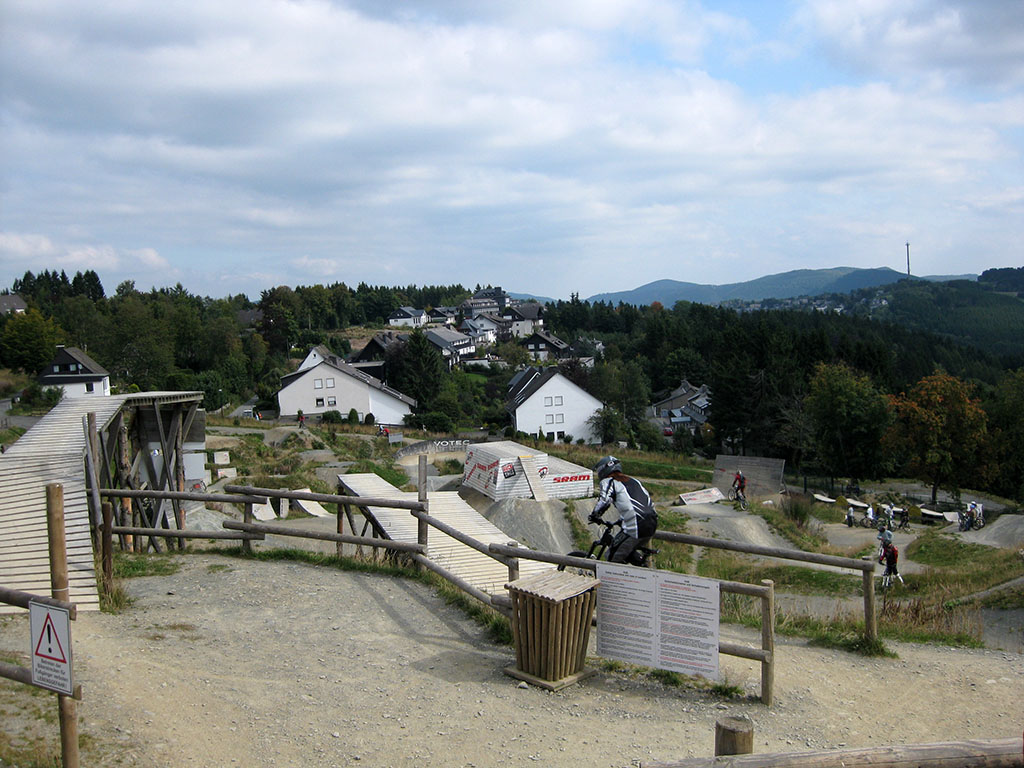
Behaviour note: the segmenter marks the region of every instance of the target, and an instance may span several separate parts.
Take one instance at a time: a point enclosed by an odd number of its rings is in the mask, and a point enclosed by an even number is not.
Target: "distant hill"
[[[672,307],[679,300],[712,305],[731,300],[759,301],[770,298],[779,299],[835,293],[843,294],[857,290],[896,283],[906,275],[888,267],[869,269],[846,267],[837,267],[828,269],[798,270],[767,276],[744,282],[721,285],[706,285],[665,279],[653,282],[629,291],[598,294],[587,298],[589,302],[625,303],[639,306],[648,305],[656,301],[667,307]],[[975,275],[960,275],[956,279],[976,279]],[[923,278],[927,280],[945,280],[951,278]]]

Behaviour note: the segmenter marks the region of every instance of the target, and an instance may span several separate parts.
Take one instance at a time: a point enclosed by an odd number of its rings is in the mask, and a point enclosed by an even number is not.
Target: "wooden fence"
[[[920,744],[884,746],[853,749],[691,758],[673,762],[647,763],[648,768],[1021,768],[1024,764],[1024,741],[1020,738],[1003,739],[978,739]]]
[[[858,559],[772,547],[745,544],[665,531],[657,531],[653,537],[667,541],[791,560],[818,564],[860,571],[862,575],[864,613],[865,621],[865,636],[872,640],[877,639],[877,629],[873,575],[875,568],[875,560],[870,557]]]
[[[224,521],[225,532],[186,532],[168,529],[138,529],[109,525],[106,512],[104,527],[113,533],[161,537],[227,538],[226,533],[242,540],[244,548],[249,549],[251,539],[262,539],[267,534],[333,541],[337,543],[340,556],[342,543],[372,547],[403,554],[422,568],[437,574],[474,598],[507,616],[511,616],[512,602],[507,595],[486,593],[427,557],[429,529],[433,528],[490,557],[507,567],[509,582],[519,579],[519,559],[524,558],[560,565],[596,570],[596,560],[531,550],[514,546],[483,543],[430,515],[426,489],[426,456],[421,454],[419,464],[418,501],[338,495],[237,485],[225,485],[226,494],[136,490],[102,490],[100,494],[108,497],[155,498],[174,498],[245,503],[244,521]],[[774,684],[774,635],[775,607],[773,582],[766,580],[760,586],[728,581],[719,581],[721,591],[757,597],[761,602],[761,647],[719,642],[719,653],[758,661],[761,665],[761,700],[768,706],[772,705]],[[302,499],[338,505],[336,533],[257,523],[252,522],[252,504],[265,502],[268,497],[284,499]],[[362,510],[372,506],[406,509],[418,520],[417,544],[393,541],[369,522],[373,537],[343,534],[344,519],[348,519],[353,532],[355,528],[350,510],[353,506]],[[729,543],[708,539],[709,545],[723,546]],[[665,532],[658,535],[667,539],[678,535]]]

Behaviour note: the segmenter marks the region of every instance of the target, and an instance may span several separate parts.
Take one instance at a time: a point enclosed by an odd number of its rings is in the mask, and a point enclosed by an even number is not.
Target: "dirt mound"
[[[483,516],[515,540],[533,549],[550,552],[565,553],[575,549],[570,526],[565,517],[566,504],[559,500],[539,501],[532,499],[511,499],[495,501],[473,489],[463,486],[460,490],[460,495]]]
[[[966,540],[997,547],[1006,548],[1017,548],[1024,547],[1024,515],[1014,514],[1003,514],[980,530],[967,532],[962,534]]]

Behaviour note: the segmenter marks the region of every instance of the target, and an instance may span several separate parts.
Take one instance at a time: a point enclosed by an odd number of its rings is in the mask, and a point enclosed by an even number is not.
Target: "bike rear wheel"
[[[982,519],[977,519],[973,522],[972,526],[974,530],[979,530],[985,526],[985,521]]]

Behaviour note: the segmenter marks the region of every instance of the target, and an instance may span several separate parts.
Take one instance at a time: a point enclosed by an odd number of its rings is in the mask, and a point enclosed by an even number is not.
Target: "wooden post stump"
[[[753,750],[754,729],[752,721],[747,715],[725,717],[716,722],[715,735],[715,756],[728,755],[751,754]]]

